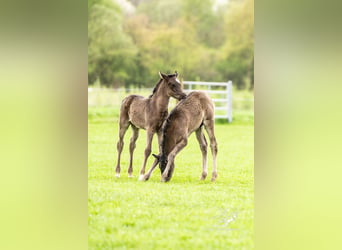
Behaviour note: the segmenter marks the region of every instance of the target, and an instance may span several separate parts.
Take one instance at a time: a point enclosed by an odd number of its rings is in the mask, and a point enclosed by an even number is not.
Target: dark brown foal
[[[116,170],[116,177],[120,177],[120,160],[121,154],[124,144],[124,136],[129,126],[132,128],[133,134],[130,140],[130,144],[129,148],[130,152],[130,159],[128,171],[129,177],[132,177],[133,167],[133,154],[139,133],[139,129],[145,129],[147,132],[147,139],[146,146],[142,168],[140,172],[140,179],[142,179],[144,175],[147,160],[151,153],[151,146],[153,137],[156,132],[158,135],[158,141],[160,146],[162,136],[161,131],[162,124],[168,115],[168,106],[170,97],[173,97],[179,100],[183,99],[187,96],[182,90],[181,84],[177,78],[178,73],[167,75],[159,72],[160,78],[152,93],[148,98],[144,98],[143,96],[131,95],[125,98],[122,102],[120,111],[119,126],[119,140],[117,144],[117,148],[118,154]]]
[[[201,180],[205,179],[208,171],[207,162],[207,143],[203,131],[203,126],[206,130],[210,140],[210,145],[213,158],[213,164],[212,181],[215,181],[217,177],[216,158],[217,152],[217,144],[214,132],[214,104],[208,95],[205,92],[195,91],[192,92],[174,108],[163,125],[163,131],[161,148],[161,152],[158,156],[154,155],[157,158],[148,172],[144,177],[143,180],[147,180],[149,179],[154,168],[159,164],[162,176],[161,181],[165,182],[171,179],[174,169],[174,160],[176,156],[187,144],[188,138],[192,132],[196,131],[196,137],[199,143],[202,154],[202,171]]]

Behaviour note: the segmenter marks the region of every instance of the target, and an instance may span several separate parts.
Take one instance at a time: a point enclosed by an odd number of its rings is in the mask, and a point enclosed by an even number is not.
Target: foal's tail
[[[125,97],[122,101],[120,109],[119,120],[119,124],[120,128],[122,127],[126,127],[126,129],[129,125],[129,116],[128,112],[131,104],[133,101],[135,96],[134,95],[130,95],[130,96]]]
[[[120,111],[121,109],[121,111],[129,108],[131,104],[136,96],[137,95],[130,95],[126,97],[122,100],[121,107]]]

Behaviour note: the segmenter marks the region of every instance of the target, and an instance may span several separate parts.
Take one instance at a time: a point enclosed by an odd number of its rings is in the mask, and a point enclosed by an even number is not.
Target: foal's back
[[[142,129],[146,129],[146,118],[145,111],[148,104],[147,104],[150,100],[147,98],[142,97],[144,96],[134,95],[128,95],[122,102],[121,108],[120,115],[123,119],[128,120],[135,126]]]
[[[213,155],[213,175],[212,180],[215,180],[217,176],[216,167],[216,161],[217,145],[214,133],[214,105],[210,97],[205,92],[196,91],[192,92],[173,109],[163,126],[163,138],[161,146],[161,154],[159,158],[160,168],[162,175],[162,181],[168,181],[171,179],[174,167],[174,157],[188,144],[188,138],[192,132],[196,131],[196,137],[199,142],[203,157],[203,171],[201,179],[204,180],[207,174],[207,143],[202,130],[202,126],[203,124],[208,134]],[[153,166],[145,178],[147,181],[155,166]]]
[[[182,100],[176,107],[172,112],[173,114],[169,117],[175,122],[174,126],[182,127],[187,129],[189,134],[198,129],[205,120],[214,120],[214,105],[211,99],[206,92],[198,91],[193,91],[187,95],[186,99]]]

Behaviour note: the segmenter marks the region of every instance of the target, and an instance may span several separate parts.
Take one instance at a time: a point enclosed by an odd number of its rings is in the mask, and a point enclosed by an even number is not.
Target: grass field
[[[191,135],[188,145],[176,158],[175,162],[176,166],[173,177],[169,183],[160,183],[160,171],[158,167],[148,182],[137,182],[139,170],[142,164],[146,138],[146,132],[141,130],[134,156],[134,178],[128,178],[127,173],[129,156],[128,147],[131,133],[129,129],[125,137],[125,145],[122,156],[122,170],[120,179],[114,178],[114,167],[116,163],[116,147],[118,127],[118,106],[109,106],[105,107],[88,107],[88,214],[89,249],[254,249],[253,239],[254,189],[253,173],[254,135],[254,117],[251,109],[237,110],[234,114],[234,122],[230,124],[222,123],[217,123],[215,128],[218,145],[218,180],[214,183],[210,182],[211,174],[211,154],[209,150],[209,174],[206,181],[199,181],[201,170],[201,153],[195,135]],[[155,136],[152,152],[157,153],[157,141]],[[148,169],[151,165],[153,160],[151,156],[148,163]]]

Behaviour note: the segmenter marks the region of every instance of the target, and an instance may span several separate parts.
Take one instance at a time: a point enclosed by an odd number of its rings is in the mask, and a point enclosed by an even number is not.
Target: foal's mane
[[[173,117],[177,111],[177,107],[175,107],[171,112],[166,120],[162,129],[163,136],[161,137],[163,138],[161,144],[162,156],[164,155],[165,151],[165,140],[166,134],[168,131],[170,127],[171,121],[173,118]]]
[[[159,87],[163,79],[159,79],[159,81],[154,88],[152,94],[148,97],[151,98],[153,96]]]
[[[155,94],[161,84],[163,80],[164,79],[159,79],[159,80],[155,87],[154,88],[152,94],[148,97],[150,98]],[[176,76],[176,74],[169,74],[168,77],[170,78]]]

